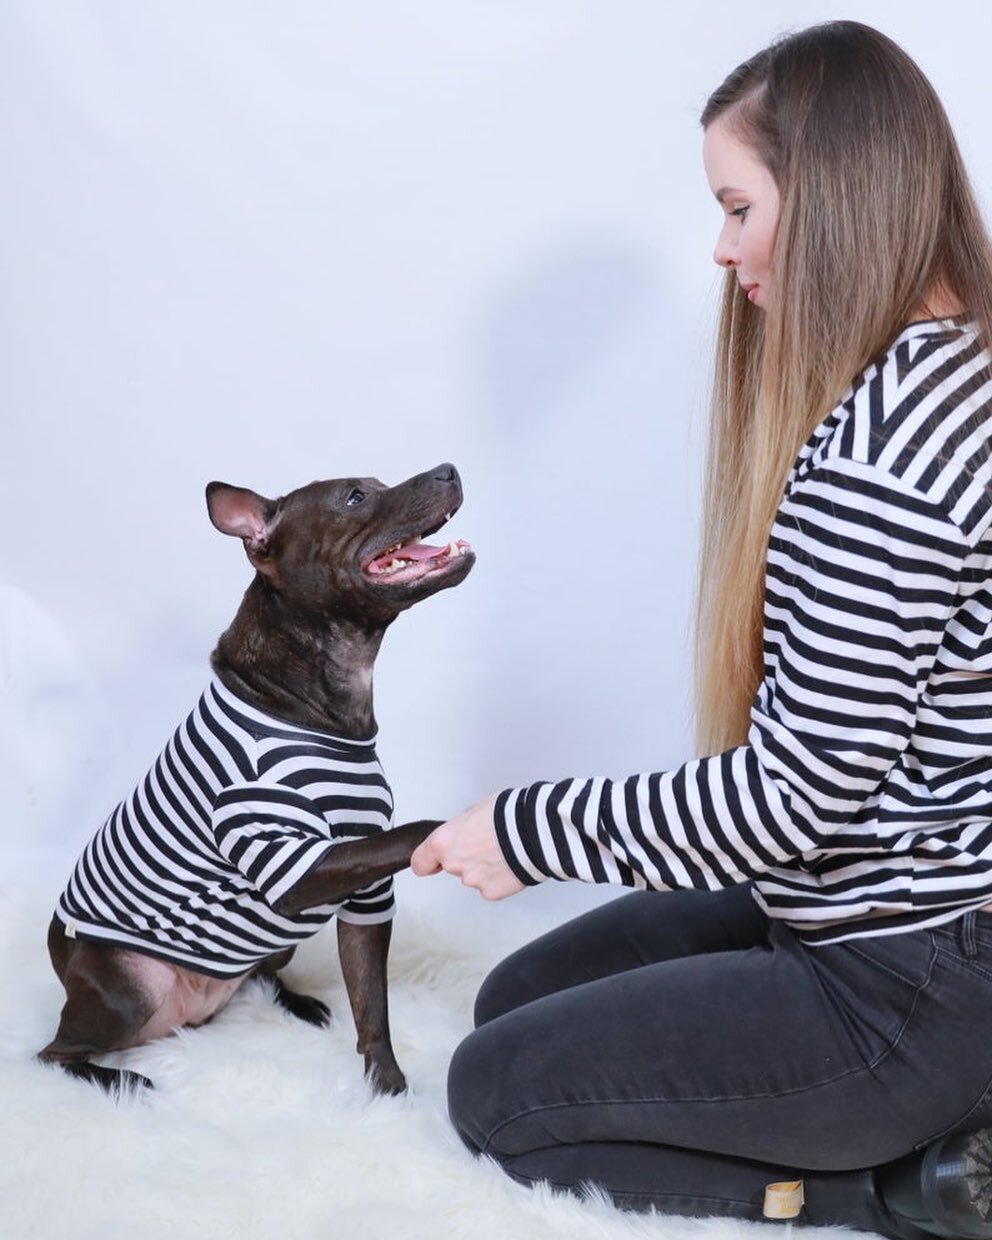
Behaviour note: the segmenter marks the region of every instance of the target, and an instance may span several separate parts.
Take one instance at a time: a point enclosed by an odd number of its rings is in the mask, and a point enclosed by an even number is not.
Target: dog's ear
[[[206,487],[206,498],[209,516],[215,527],[223,533],[241,538],[252,562],[265,555],[278,511],[278,502],[267,499],[251,490],[213,481]]]

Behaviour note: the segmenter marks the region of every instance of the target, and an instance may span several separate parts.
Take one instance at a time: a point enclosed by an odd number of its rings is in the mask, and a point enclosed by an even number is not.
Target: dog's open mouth
[[[438,546],[417,540],[406,543],[400,542],[379,553],[366,564],[364,571],[382,583],[404,583],[414,581],[446,569],[464,555],[471,553],[471,545],[466,541],[458,538],[444,546]],[[451,514],[446,514],[445,521],[422,534],[419,538],[427,538],[449,520]]]

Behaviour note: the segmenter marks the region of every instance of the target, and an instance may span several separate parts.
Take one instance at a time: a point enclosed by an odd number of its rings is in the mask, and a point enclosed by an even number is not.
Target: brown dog
[[[336,915],[342,969],[369,1081],[376,1092],[401,1093],[407,1085],[393,1053],[388,1023],[386,968],[392,912],[392,874],[408,866],[411,853],[437,823],[419,822],[391,829],[392,800],[374,750],[372,667],[385,629],[402,610],[467,576],[475,557],[464,541],[437,548],[420,542],[444,525],[462,501],[456,468],[445,464],[391,488],[371,478],[314,482],[276,501],[218,482],[206,488],[210,518],[219,530],[242,539],[256,575],[212,656],[215,678],[138,787],[122,802],[86,848],[60,900],[49,931],[49,954],[67,995],[56,1036],[38,1057],[109,1088],[152,1084],[144,1077],[91,1064],[90,1056],[141,1044],[181,1026],[208,1021],[249,976],[271,977],[279,1003],[305,1020],[325,1025],[330,1012],[319,1000],[292,993],[274,974],[288,962],[296,945]]]

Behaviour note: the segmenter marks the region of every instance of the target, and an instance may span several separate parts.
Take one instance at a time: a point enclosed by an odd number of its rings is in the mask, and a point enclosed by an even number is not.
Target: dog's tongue
[[[397,561],[420,562],[456,557],[469,550],[471,545],[460,539],[454,542],[441,546],[418,542],[407,544],[378,556],[369,566],[369,571],[376,573],[391,570]]]
[[[398,551],[394,552],[390,558],[412,560],[422,560],[434,558],[443,553],[447,548],[423,543],[415,543],[400,547]]]

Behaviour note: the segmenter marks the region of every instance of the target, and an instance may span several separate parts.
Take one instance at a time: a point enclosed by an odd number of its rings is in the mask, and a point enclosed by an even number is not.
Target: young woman
[[[464,1140],[521,1180],[577,1190],[592,1183],[625,1207],[760,1219],[766,1183],[803,1177],[808,1223],[846,1223],[896,1238],[992,1236],[992,831],[992,252],[942,106],[918,67],[888,38],[858,23],[834,22],[785,38],[738,67],[712,96],[703,114],[705,170],[724,217],[714,258],[728,270],[717,357],[699,628],[702,757],[670,773],[566,781],[501,792],[439,829],[413,857],[417,873],[450,872],[495,899],[549,878],[617,883],[643,890],[591,912],[519,952],[490,975],[477,999],[477,1027],[454,1055],[449,1082],[450,1114]]]

